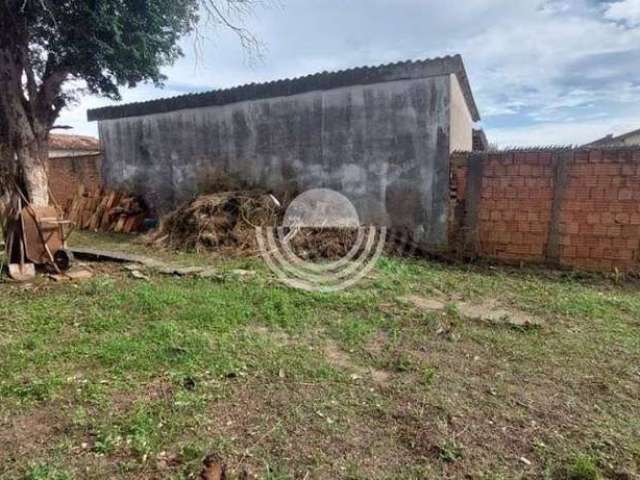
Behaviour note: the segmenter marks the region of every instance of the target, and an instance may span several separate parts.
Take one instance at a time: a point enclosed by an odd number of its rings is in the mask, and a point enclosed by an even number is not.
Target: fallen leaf
[[[226,480],[226,465],[217,462],[214,456],[208,456],[204,461],[204,468],[200,474],[200,480]]]

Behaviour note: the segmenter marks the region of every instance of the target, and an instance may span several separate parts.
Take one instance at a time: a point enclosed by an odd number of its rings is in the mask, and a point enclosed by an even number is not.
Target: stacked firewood
[[[143,231],[144,219],[148,216],[148,212],[141,200],[135,197],[118,192],[100,189],[96,191],[91,191],[81,186],[66,210],[67,219],[71,221],[77,228],[96,231],[123,233],[131,233]]]

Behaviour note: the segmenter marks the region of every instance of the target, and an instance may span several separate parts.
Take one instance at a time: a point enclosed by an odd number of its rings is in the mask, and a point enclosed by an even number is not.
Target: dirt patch
[[[461,316],[467,319],[481,321],[493,324],[500,324],[526,328],[541,326],[542,321],[538,318],[521,311],[503,306],[497,300],[489,299],[481,303],[459,302],[453,303]],[[441,299],[433,298],[427,298],[417,295],[408,295],[398,299],[403,303],[408,304],[422,311],[429,312],[435,312],[445,310],[447,303]]]
[[[366,351],[373,357],[377,356],[383,353],[386,347],[389,340],[387,332],[378,331],[369,341],[366,346]]]
[[[0,420],[0,444],[4,447],[0,448],[0,465],[8,465],[19,460],[22,456],[35,451],[48,448],[51,437],[55,436],[64,428],[65,420],[60,413],[60,409],[51,407],[35,409],[26,414]]]
[[[408,295],[399,299],[404,303],[409,304],[421,310],[426,311],[439,311],[445,309],[446,305],[443,301],[436,299],[429,299],[416,295]]]
[[[331,365],[347,370],[358,370],[362,372],[364,370],[360,367],[355,365],[351,360],[348,354],[339,348],[336,344],[332,342],[328,342],[323,349],[324,355]]]
[[[391,379],[391,373],[387,371],[371,368],[366,368],[354,363],[349,355],[338,347],[334,342],[327,342],[323,348],[323,352],[326,358],[331,365],[340,369],[351,372],[353,380],[369,377],[376,383],[382,385],[386,385]]]
[[[369,371],[374,382],[380,385],[387,385],[391,381],[392,377],[391,373],[384,370],[370,368]]]
[[[265,463],[275,467],[279,463],[286,466],[287,475],[278,478],[314,479],[319,478],[383,478],[383,473],[402,469],[409,460],[406,449],[397,442],[388,418],[372,411],[372,407],[358,403],[350,406],[348,401],[329,401],[327,384],[297,384],[284,381],[276,384],[238,384],[232,387],[226,399],[210,404],[207,417],[214,429],[214,435],[232,439],[224,451],[211,451],[224,460],[228,467],[228,478],[237,478],[242,470],[249,470],[257,478],[272,478],[265,474]],[[351,391],[364,395],[370,388],[355,381],[350,387]],[[350,477],[344,472],[356,464],[362,477]]]
[[[463,303],[456,304],[457,309],[461,315],[467,318],[494,324],[504,324],[519,327],[533,327],[542,325],[542,321],[538,318],[517,310],[507,308],[502,306],[495,300],[489,300],[479,304]]]

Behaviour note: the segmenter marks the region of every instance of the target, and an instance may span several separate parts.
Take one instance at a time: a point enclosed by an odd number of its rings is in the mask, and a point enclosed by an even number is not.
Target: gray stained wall
[[[363,222],[415,229],[416,237],[427,246],[445,249],[447,241],[447,226],[451,108],[451,88],[458,81],[449,74],[426,78],[410,79],[308,92],[296,95],[100,121],[99,129],[104,148],[103,176],[109,188],[126,188],[142,193],[159,214],[165,212],[191,197],[212,170],[220,168],[276,193],[301,192],[313,188],[331,188],[344,194],[354,203]],[[455,133],[456,147],[460,148],[464,138],[471,138],[471,133]]]

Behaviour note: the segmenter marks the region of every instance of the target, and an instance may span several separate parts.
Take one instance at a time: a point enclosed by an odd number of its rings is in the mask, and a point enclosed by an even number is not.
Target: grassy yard
[[[215,455],[230,467],[231,479],[244,469],[262,479],[534,479],[637,479],[640,472],[640,285],[556,272],[443,265],[422,260],[383,258],[372,275],[356,288],[337,294],[312,294],[280,286],[259,259],[226,260],[182,254],[181,263],[210,263],[223,271],[235,268],[254,269],[257,275],[222,280],[169,277],[149,272],[150,281],[136,280],[123,268],[112,265],[96,266],[97,276],[82,283],[55,283],[42,279],[29,286],[0,283],[0,479],[169,479],[198,478],[204,456]],[[489,301],[528,314],[540,322],[534,327],[471,320],[460,314],[459,302],[485,303]],[[127,239],[81,234],[76,242],[128,249]],[[415,299],[441,299],[447,307],[436,312],[423,307]]]

